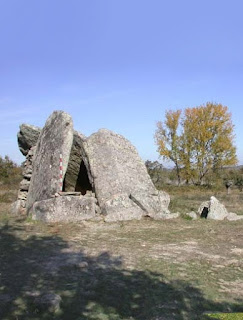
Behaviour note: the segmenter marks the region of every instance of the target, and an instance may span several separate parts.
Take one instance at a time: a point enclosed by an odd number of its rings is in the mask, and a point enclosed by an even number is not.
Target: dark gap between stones
[[[76,183],[75,190],[75,191],[80,192],[81,192],[82,195],[85,195],[87,191],[92,191],[92,186],[90,182],[88,177],[88,173],[85,165],[83,160],[82,159],[80,166],[79,172]]]
[[[205,218],[206,219],[208,215],[209,209],[208,207],[204,207],[201,214],[201,218]]]

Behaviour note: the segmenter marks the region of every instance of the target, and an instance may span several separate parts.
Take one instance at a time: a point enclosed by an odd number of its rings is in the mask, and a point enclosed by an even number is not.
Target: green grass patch
[[[242,320],[243,318],[243,313],[221,313],[219,314],[208,314],[203,317],[202,320],[206,319],[210,320],[208,319],[226,320]]]

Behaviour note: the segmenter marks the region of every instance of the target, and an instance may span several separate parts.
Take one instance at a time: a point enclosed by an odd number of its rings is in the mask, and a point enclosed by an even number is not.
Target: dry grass
[[[197,320],[204,314],[203,319],[210,319],[204,312],[243,312],[243,221],[236,222],[199,220],[189,221],[181,218],[168,221],[155,221],[148,219],[137,221],[111,223],[95,222],[83,222],[79,224],[46,224],[33,222],[25,217],[12,217],[8,212],[9,203],[2,201],[0,213],[0,319],[7,320],[37,319],[102,320],[158,320],[162,319],[179,320]],[[213,194],[209,191],[201,192],[175,189],[169,191],[172,196],[172,207],[181,211],[197,206]],[[47,311],[37,309],[32,296],[45,292],[54,292],[62,297],[61,310],[54,315]],[[229,201],[234,209],[241,204],[235,204],[236,199],[242,201],[242,194],[236,193],[226,196],[222,193],[215,196],[224,201],[229,210]]]
[[[239,214],[243,214],[243,192],[241,192],[237,189],[232,189],[231,193],[228,195],[225,189],[219,190],[209,189],[204,187],[188,186],[177,187],[175,186],[168,186],[163,189],[169,193],[171,198],[170,209],[173,212],[179,212],[184,213],[192,211],[196,212],[200,204],[204,201],[208,201],[212,195],[214,196],[226,206],[228,212],[233,212]]]

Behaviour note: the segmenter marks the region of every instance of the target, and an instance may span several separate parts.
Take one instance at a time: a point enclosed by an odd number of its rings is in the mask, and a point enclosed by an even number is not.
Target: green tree
[[[19,183],[19,181],[21,178],[21,168],[15,163],[7,156],[3,157],[0,156],[0,180],[1,184],[6,184]]]

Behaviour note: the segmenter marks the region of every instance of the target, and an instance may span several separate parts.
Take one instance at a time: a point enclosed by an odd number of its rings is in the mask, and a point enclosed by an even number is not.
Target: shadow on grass
[[[139,320],[154,319],[176,319],[180,320],[189,319],[199,319],[204,311],[243,311],[242,301],[234,305],[226,303],[222,304],[207,300],[199,289],[195,288],[187,282],[180,281],[168,282],[162,274],[135,270],[128,270],[123,266],[121,258],[113,258],[107,251],[98,256],[88,256],[83,252],[74,252],[64,240],[57,236],[41,237],[33,236],[24,240],[18,237],[18,233],[22,230],[7,225],[0,230],[0,319],[16,320],[29,319],[56,319],[83,320],[100,319],[104,320],[129,319]],[[42,310],[36,307],[35,302],[36,296],[45,293],[54,293],[60,295],[62,299],[59,312],[54,314],[46,309]]]

